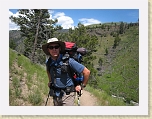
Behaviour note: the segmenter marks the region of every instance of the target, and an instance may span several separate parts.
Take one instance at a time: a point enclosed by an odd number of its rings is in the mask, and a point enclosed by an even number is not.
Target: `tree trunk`
[[[39,20],[38,18],[38,23],[36,31],[36,33],[35,37],[33,50],[32,55],[32,61],[34,64],[35,60],[35,53],[37,42],[38,35],[40,23],[40,18],[42,11],[40,11]]]

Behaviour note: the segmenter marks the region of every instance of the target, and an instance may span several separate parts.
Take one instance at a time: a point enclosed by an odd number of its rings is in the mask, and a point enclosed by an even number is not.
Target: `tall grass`
[[[43,101],[41,93],[39,89],[35,89],[34,91],[29,93],[28,98],[30,103],[32,103],[32,105],[41,105],[42,101]]]
[[[19,100],[26,101],[26,104],[31,105],[43,105],[44,101],[43,102],[43,98],[47,96],[49,90],[47,86],[48,78],[46,74],[45,68],[42,66],[37,65],[39,64],[35,64],[31,63],[29,59],[22,55],[21,55],[14,51],[10,49],[9,50],[9,54],[10,58],[9,59],[10,79],[9,84],[10,82],[9,89],[9,95],[10,105],[20,105],[18,101]],[[24,88],[28,87],[27,88],[27,89]],[[24,94],[25,93],[27,94]]]

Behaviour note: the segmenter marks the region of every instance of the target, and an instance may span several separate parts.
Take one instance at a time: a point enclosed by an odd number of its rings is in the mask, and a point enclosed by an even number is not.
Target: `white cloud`
[[[53,18],[57,18],[58,19],[58,23],[56,23],[60,25],[64,28],[62,29],[74,28],[74,22],[72,18],[68,16],[66,16],[63,12],[60,12],[56,13],[53,17]]]
[[[18,26],[13,22],[9,19],[9,30],[18,30],[19,28],[19,26]],[[15,14],[13,14],[13,13],[9,11],[9,17],[13,15],[13,16],[17,17],[18,16],[18,12]]]
[[[50,19],[52,19],[52,14],[55,12],[52,10],[48,10],[48,11],[50,15]]]
[[[50,15],[50,19],[54,19],[57,18],[58,19],[58,23],[57,24],[62,26],[64,28],[62,29],[74,28],[74,22],[72,18],[68,16],[66,16],[63,12],[59,12],[54,15],[55,16],[51,15],[55,12],[53,10],[49,10]],[[9,19],[9,30],[15,30],[19,29],[19,26],[18,26],[13,22]],[[9,16],[13,15],[13,16],[17,17],[19,15],[18,11],[16,14],[13,14],[10,10],[9,12]]]
[[[57,24],[62,26],[64,28],[62,29],[67,29],[72,28],[73,30],[75,26],[74,25],[74,20],[70,17],[65,15],[65,13],[61,12],[59,12],[55,14],[54,15],[54,11],[53,10],[49,10],[50,15],[50,19],[58,19],[58,23]],[[91,19],[83,18],[78,20],[83,24],[85,25],[83,26],[87,26],[88,25],[101,23],[100,21],[92,18]],[[9,30],[15,30],[19,29],[19,26],[18,26],[10,20],[9,21]],[[9,16],[13,15],[13,16],[17,17],[19,15],[18,11],[16,14],[13,14],[10,10],[9,12]]]
[[[100,21],[92,18],[91,19],[83,18],[78,20],[85,26],[93,24],[95,24],[102,23]]]

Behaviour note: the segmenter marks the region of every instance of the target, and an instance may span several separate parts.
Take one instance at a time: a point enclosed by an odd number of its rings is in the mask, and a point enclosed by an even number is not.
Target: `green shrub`
[[[34,92],[30,92],[29,97],[28,95],[29,102],[33,104],[34,106],[39,105],[42,101],[42,99],[43,101],[42,96],[38,89],[37,88]]]

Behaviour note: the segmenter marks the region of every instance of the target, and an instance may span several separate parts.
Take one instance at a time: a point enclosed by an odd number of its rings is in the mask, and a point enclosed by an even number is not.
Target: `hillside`
[[[47,78],[46,73],[44,69],[44,67],[41,67],[35,64],[32,64],[29,59],[22,55],[21,55],[15,51],[14,51],[10,49],[9,52],[10,59],[9,62],[9,87],[9,93],[10,105],[24,105],[28,106],[33,105],[43,105],[47,94],[48,93],[48,89],[46,85],[47,83]]]
[[[46,76],[45,68],[34,64],[31,64],[29,60],[25,57],[19,54],[15,51],[12,51],[10,48],[10,64],[9,62],[10,67],[9,86],[9,94],[10,106],[31,106],[35,105],[44,106],[46,102],[47,98],[48,92],[47,82],[48,80]],[[97,104],[97,99],[90,93],[84,90],[82,95],[80,98],[80,102],[82,106],[95,106],[96,102]],[[53,106],[52,99],[52,97],[49,97],[49,99],[47,103],[47,106]],[[85,98],[89,98],[90,100],[87,102],[86,103]],[[77,97],[76,99],[76,106],[77,104]]]
[[[99,66],[98,63],[98,59],[94,62],[95,66],[98,70],[98,74],[100,78],[98,80],[98,86],[97,86],[99,89],[106,90],[107,93],[111,95],[115,95],[119,97],[125,97],[126,99],[126,101],[135,100],[133,101],[139,102],[139,27],[136,27],[136,26],[126,30],[126,32],[124,34],[120,35],[121,40],[119,44],[116,48],[113,48],[114,37],[109,36],[105,38],[101,38],[99,42],[99,49],[95,55],[99,58],[102,58],[103,60],[102,66]],[[106,47],[108,51],[108,53],[109,54],[105,55],[105,51]]]
[[[105,24],[100,25],[102,24],[91,25],[87,27],[86,26],[87,33],[91,34],[92,35],[96,35],[98,38],[97,52],[96,52],[92,55],[96,56],[96,58],[93,62],[94,69],[96,70],[97,74],[97,75],[91,77],[91,81],[90,85],[94,90],[98,90],[99,92],[103,92],[107,93],[110,97],[117,97],[117,99],[122,98],[127,105],[131,103],[132,102],[137,102],[137,106],[138,105],[139,99],[139,28],[138,24],[134,23],[135,24],[125,24],[123,32],[118,37],[119,41],[115,47],[114,48],[114,44],[117,39],[117,33],[120,32],[120,23],[107,23]],[[33,73],[29,75],[29,78],[34,77],[38,77],[38,80],[42,81],[42,80],[47,82],[45,73],[43,73],[44,77],[39,76],[39,72],[37,75],[34,71],[31,72]],[[20,74],[17,70],[16,73],[22,77],[28,76],[27,74],[23,73]],[[17,44],[18,48],[23,39],[19,38],[18,37],[19,41],[15,41],[18,45]],[[47,95],[48,90],[46,87],[44,95]],[[30,85],[37,82],[37,81],[32,82],[30,78],[31,83],[27,84]],[[31,66],[38,67],[31,63],[30,62],[29,67]],[[12,40],[14,36],[12,32],[10,37]],[[25,63],[19,64],[19,66],[26,67],[26,65],[22,66]],[[44,87],[42,86],[45,85],[40,83],[38,87]],[[63,33],[68,32],[68,30],[67,30],[63,31],[59,31]],[[20,54],[22,50],[14,49],[17,50]],[[111,103],[110,103],[110,105],[116,105]],[[37,69],[31,69],[37,71]],[[12,76],[11,68],[10,72]],[[18,78],[14,80],[16,80],[20,77],[16,76]],[[15,31],[13,32],[17,32],[19,31]],[[99,64],[99,60],[101,61]],[[22,56],[19,55],[18,57]],[[43,99],[38,99],[41,100]]]
[[[49,89],[47,86],[48,80],[48,78],[46,74],[45,68],[41,65],[32,64],[30,60],[24,56],[15,51],[11,49],[9,49],[9,57],[10,55],[9,64],[9,105],[12,106],[44,106],[46,102],[48,95]],[[87,86],[82,92],[82,96],[78,99],[80,99],[80,105],[83,106],[98,106],[103,105],[101,106],[114,105],[126,105],[123,101],[122,99],[117,99],[110,96],[105,93],[107,92],[97,90],[92,88],[88,85]],[[52,101],[52,97],[49,97],[48,99],[47,106],[51,106],[53,105]],[[77,106],[77,99],[76,97],[75,105]],[[89,99],[87,102],[86,99]]]

